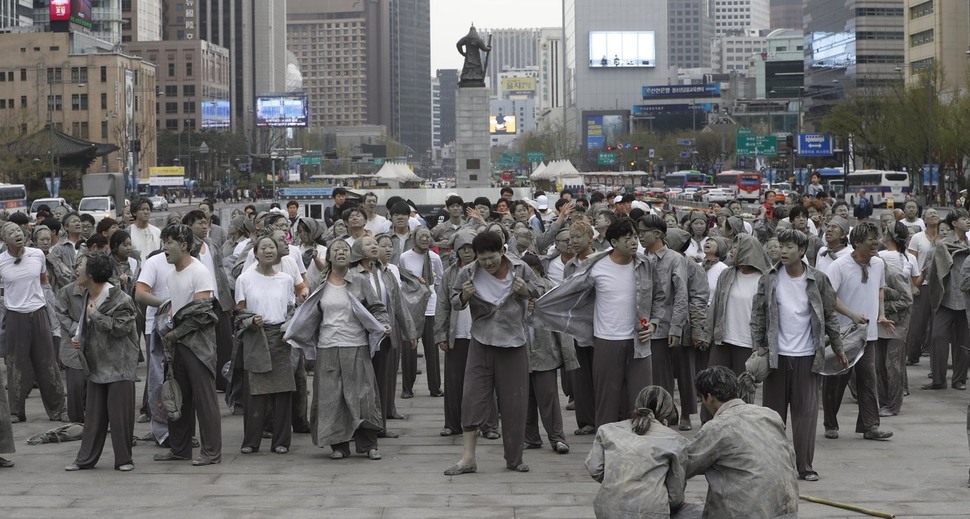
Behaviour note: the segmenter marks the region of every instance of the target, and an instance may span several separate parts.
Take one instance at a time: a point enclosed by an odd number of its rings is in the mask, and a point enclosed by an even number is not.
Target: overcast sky
[[[438,69],[461,68],[463,60],[455,48],[456,42],[467,33],[469,26],[473,23],[478,28],[527,28],[560,27],[562,23],[561,0],[431,0],[431,76]]]

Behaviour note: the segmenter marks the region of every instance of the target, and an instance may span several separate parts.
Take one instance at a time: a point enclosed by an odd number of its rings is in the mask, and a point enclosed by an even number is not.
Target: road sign
[[[320,165],[322,157],[318,156],[314,157],[313,156],[307,157],[309,156],[304,156],[301,161],[303,165]]]
[[[677,145],[684,146],[689,146],[693,145],[693,139],[679,139],[676,141]]]
[[[760,156],[764,157],[773,156],[777,156],[777,137],[772,135],[767,136],[755,135],[750,129],[742,128],[738,128],[736,137],[737,156]]]
[[[820,134],[803,134],[798,134],[797,153],[800,156],[822,156],[826,157],[833,156],[831,136]]]
[[[527,155],[528,161],[531,163],[537,163],[545,161],[545,156],[543,152],[528,152]]]
[[[380,158],[376,158],[372,160],[374,164],[380,166],[384,164],[385,160],[386,159]]]
[[[611,152],[603,152],[599,153],[598,160],[599,165],[616,165],[616,154]]]
[[[624,148],[628,150],[632,148],[632,145],[629,143],[625,143],[624,146]]]
[[[689,151],[681,151],[679,154],[680,158],[689,158],[691,154],[690,153]]]
[[[651,148],[648,152],[648,157],[651,158],[655,158],[655,149]]]

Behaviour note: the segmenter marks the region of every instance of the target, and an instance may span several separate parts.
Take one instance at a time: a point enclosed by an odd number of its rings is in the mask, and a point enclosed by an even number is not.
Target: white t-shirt
[[[190,264],[180,271],[173,268],[167,279],[172,305],[172,316],[185,306],[192,302],[196,294],[203,292],[214,292],[214,281],[209,271],[202,262],[192,257]]]
[[[433,316],[435,313],[436,300],[437,296],[435,287],[440,285],[443,274],[443,266],[439,255],[432,251],[428,251],[431,263],[431,269],[434,279],[426,281],[431,281],[431,296],[426,307],[425,316]],[[399,267],[407,270],[417,277],[423,277],[424,267],[426,258],[425,255],[417,253],[412,249],[401,254],[398,265]]]
[[[243,272],[236,281],[235,290],[236,303],[245,301],[246,309],[263,317],[264,323],[269,324],[279,324],[285,321],[288,306],[295,304],[295,295],[290,275],[280,272],[276,272],[271,276],[264,275],[255,270]]]
[[[735,283],[729,289],[723,316],[724,322],[724,333],[723,342],[733,345],[749,348],[753,347],[750,327],[753,299],[757,291],[762,274],[758,270],[750,274],[745,274],[738,271]]]
[[[281,272],[288,275],[292,280],[294,288],[304,282],[298,267],[290,256],[284,256],[281,261],[273,266],[277,272]],[[244,272],[255,271],[257,263],[253,263],[244,268]]]
[[[916,218],[916,221],[910,222],[904,218],[904,219],[899,221],[908,228],[913,227],[917,227],[919,230],[919,232],[925,231],[926,228],[925,223],[921,218]]]
[[[827,274],[837,295],[844,305],[854,312],[864,314],[869,320],[867,328],[867,341],[874,341],[878,339],[878,329],[877,320],[879,316],[879,290],[885,287],[885,263],[878,258],[871,258],[869,262],[867,283],[862,282],[862,268],[850,254],[841,257],[833,263]],[[844,327],[851,324],[850,319],[842,314],[837,314],[840,325]]]
[[[322,348],[347,347],[356,347],[368,345],[368,338],[366,329],[353,312],[350,302],[346,284],[340,285],[333,285],[327,282],[319,303],[323,316],[320,326],[317,347]]]
[[[472,321],[470,310],[470,306],[466,306],[465,308],[457,312],[454,339],[471,339],[472,337],[471,331]]]
[[[589,274],[596,291],[593,320],[593,335],[598,338],[617,341],[628,340],[635,338],[636,314],[636,294],[635,261],[622,265],[615,263],[610,256],[606,256],[594,264]]]
[[[708,305],[712,304],[714,299],[717,283],[720,276],[723,272],[729,268],[727,265],[719,261],[706,271],[707,278],[709,285],[709,296]]]
[[[386,227],[388,221],[385,217],[375,213],[374,218],[368,220],[364,227],[366,230],[371,231],[372,235],[377,235],[383,232]]]
[[[787,356],[800,357],[815,355],[813,335],[811,327],[811,307],[806,293],[807,289],[807,271],[797,278],[793,278],[788,275],[786,268],[782,267],[778,269],[775,297],[779,312],[778,344],[779,354]]]
[[[558,285],[562,283],[564,276],[564,264],[561,256],[557,256],[548,262],[547,274],[547,278],[556,285]]]
[[[919,266],[916,257],[905,251],[905,258],[900,252],[884,250],[878,253],[879,257],[886,261],[889,264],[895,267],[901,271],[909,278],[919,276],[920,272]]]
[[[475,273],[473,281],[478,297],[487,302],[496,305],[505,298],[509,296],[514,278],[514,274],[510,268],[505,278],[500,279],[486,272],[484,268],[478,267]]]
[[[213,255],[208,244],[204,244],[198,258],[203,264],[209,272],[212,277],[213,293],[213,297],[219,298],[218,284],[216,280],[216,267]]]
[[[298,246],[288,245],[288,251],[287,256],[293,259],[299,274],[303,275],[307,271],[306,267],[303,263],[302,256],[302,249]],[[256,263],[255,255],[253,249],[250,249],[248,253],[244,264],[244,268],[247,268]],[[326,254],[326,250],[324,247],[324,258]]]
[[[706,257],[702,247],[710,237],[704,237],[699,241],[693,238],[690,238],[688,247],[684,254],[684,256],[698,263],[702,261]]]
[[[6,250],[0,256],[0,277],[3,283],[5,305],[8,310],[20,313],[30,313],[45,307],[47,302],[40,280],[40,275],[47,272],[45,255],[41,250],[31,247],[24,247],[19,261]],[[13,333],[16,331],[7,329],[7,333]]]
[[[164,301],[169,299],[168,276],[175,271],[174,265],[168,263],[164,254],[160,253],[153,256],[143,261],[137,281],[149,287],[152,295],[157,297]],[[145,332],[150,335],[154,329],[154,322],[158,308],[149,305],[146,309],[146,319]]]
[[[161,247],[160,236],[160,229],[149,223],[146,228],[142,229],[133,224],[127,228],[132,242],[132,249],[140,251],[142,259]]]
[[[915,251],[919,269],[920,272],[927,267],[927,263],[933,255],[934,247],[935,247],[926,236],[925,232],[919,232],[910,239],[909,248],[910,251]],[[923,285],[928,285],[928,279],[923,281]]]
[[[847,245],[845,248],[834,253],[822,255],[829,250],[827,246],[824,246],[819,249],[817,256],[815,268],[824,274],[826,274],[830,265],[838,258],[851,255],[853,252],[853,248]]]

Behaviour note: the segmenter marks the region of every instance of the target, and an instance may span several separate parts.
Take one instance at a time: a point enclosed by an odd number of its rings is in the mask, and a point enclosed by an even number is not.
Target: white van
[[[109,196],[94,196],[81,198],[77,211],[81,214],[89,214],[94,217],[96,223],[100,222],[103,218],[108,217],[117,220],[118,216],[116,210],[116,206],[113,197]]]
[[[67,200],[59,197],[60,198],[39,198],[34,200],[31,204],[29,210],[29,216],[32,221],[36,220],[38,209],[41,205],[47,205],[52,212],[58,207],[62,207],[66,208],[68,212],[73,212],[74,210]]]

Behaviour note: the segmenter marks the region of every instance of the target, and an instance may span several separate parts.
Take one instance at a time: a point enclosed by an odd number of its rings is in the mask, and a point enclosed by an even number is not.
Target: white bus
[[[27,202],[27,193],[24,184],[12,184],[0,183],[0,209],[4,210],[11,214],[17,212],[28,213]]]
[[[860,189],[865,191],[865,195],[871,202],[873,206],[881,206],[886,204],[887,200],[892,199],[895,204],[901,204],[910,191],[910,181],[908,172],[876,170],[857,170],[846,175],[845,200],[852,206],[856,205]]]

